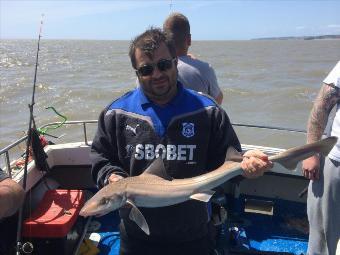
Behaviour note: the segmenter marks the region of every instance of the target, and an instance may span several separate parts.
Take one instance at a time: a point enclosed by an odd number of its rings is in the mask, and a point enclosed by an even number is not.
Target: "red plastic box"
[[[74,224],[85,201],[85,194],[83,190],[67,190],[60,189],[56,190],[50,190],[46,192],[38,207],[29,218],[24,221],[22,234],[24,237],[49,238],[58,238],[65,237]]]

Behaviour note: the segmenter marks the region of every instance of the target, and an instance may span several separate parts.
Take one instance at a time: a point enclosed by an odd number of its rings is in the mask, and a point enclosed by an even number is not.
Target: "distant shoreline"
[[[321,35],[319,36],[300,36],[296,37],[292,36],[282,37],[273,37],[259,38],[255,38],[251,40],[316,40],[333,39],[340,39],[340,35]]]
[[[338,35],[330,35],[308,36],[300,36],[272,37],[263,37],[259,38],[243,39],[211,39],[207,40],[203,39],[196,39],[192,41],[243,41],[264,40],[339,40],[340,38],[340,34]],[[113,41],[130,42],[130,40],[126,39],[102,39],[70,38],[44,38],[45,41]],[[9,40],[7,41],[24,40],[31,40],[36,41],[36,38],[0,38],[0,41],[4,41]]]

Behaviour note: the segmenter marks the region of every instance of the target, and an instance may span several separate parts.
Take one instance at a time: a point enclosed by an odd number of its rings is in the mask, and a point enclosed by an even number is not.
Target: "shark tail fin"
[[[303,146],[290,149],[285,152],[284,152],[269,158],[274,162],[276,162],[280,164],[284,167],[290,170],[292,170],[296,169],[297,165],[300,161],[308,158],[318,153],[322,154],[323,156],[327,156],[329,152],[330,152],[337,141],[337,137],[333,136],[329,137],[321,140],[314,143],[308,144]],[[304,153],[297,153],[297,149],[304,150]],[[295,157],[294,154],[298,154]]]

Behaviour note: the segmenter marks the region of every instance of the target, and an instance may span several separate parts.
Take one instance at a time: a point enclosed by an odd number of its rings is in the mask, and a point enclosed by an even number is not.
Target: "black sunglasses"
[[[146,64],[136,69],[137,74],[141,75],[142,76],[147,76],[152,75],[153,72],[155,67],[157,66],[158,70],[164,72],[162,71],[166,71],[172,68],[172,65],[173,61],[177,58],[172,58],[174,59],[162,59],[160,60],[156,63],[150,64]]]

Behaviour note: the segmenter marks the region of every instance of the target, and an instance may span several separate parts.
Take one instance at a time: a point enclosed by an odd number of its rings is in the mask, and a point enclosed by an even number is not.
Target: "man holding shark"
[[[177,80],[178,74],[176,52],[171,35],[153,27],[131,41],[129,56],[141,86],[127,93],[104,109],[99,118],[98,130],[92,144],[91,156],[92,162],[92,175],[99,188],[111,183],[120,184],[122,178],[141,175],[145,170],[157,178],[178,179],[188,178],[204,174],[221,166],[225,161],[227,149],[232,147],[240,153],[241,149],[239,141],[224,110],[208,97],[186,89]],[[129,217],[121,210],[122,221],[120,226],[121,238],[120,254],[210,254],[212,248],[210,244],[208,214],[205,202],[211,197],[212,193],[202,192],[190,196],[190,200],[174,204],[164,200],[162,207],[148,208],[142,206],[138,208],[131,199],[121,199],[122,203],[130,204],[135,214]],[[273,165],[266,155],[258,150],[245,152],[241,165],[245,177],[251,178],[260,176]],[[134,187],[141,187],[137,194],[144,194],[140,199],[145,204],[150,203],[148,185]],[[177,188],[171,191],[175,200]],[[162,167],[165,173],[157,173]],[[146,220],[147,228],[141,226]],[[104,199],[102,203],[112,203]],[[159,179],[160,183],[167,180]]]

